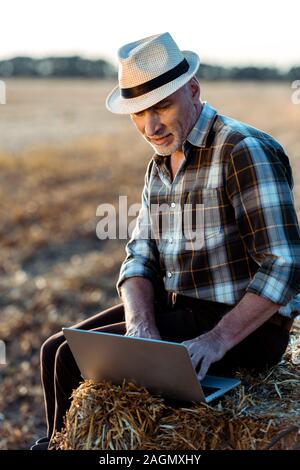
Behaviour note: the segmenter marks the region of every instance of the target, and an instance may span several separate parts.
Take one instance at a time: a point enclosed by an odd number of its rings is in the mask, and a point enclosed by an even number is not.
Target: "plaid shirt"
[[[148,165],[142,197],[142,204],[134,231],[126,247],[127,256],[121,267],[117,288],[120,298],[121,294],[120,286],[126,278],[140,276],[150,279],[155,287],[197,298],[234,305],[248,292],[252,292],[282,306],[279,312],[288,317],[292,311],[300,312],[300,249],[300,233],[292,191],[294,183],[288,158],[280,144],[271,136],[251,126],[220,114],[205,101],[198,119],[183,145],[184,158],[172,182],[168,166],[169,156],[154,155]],[[201,243],[186,242],[193,237],[178,237],[176,225],[181,218],[176,216],[176,211],[188,207],[189,218],[188,232],[201,225]],[[156,205],[165,205],[169,223],[163,232],[158,223],[153,237],[145,236],[145,229],[155,225],[151,208]]]

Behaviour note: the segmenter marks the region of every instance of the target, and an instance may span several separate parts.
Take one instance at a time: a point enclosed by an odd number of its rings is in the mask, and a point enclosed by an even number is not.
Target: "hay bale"
[[[95,383],[91,381],[84,381],[72,395],[72,404],[65,418],[65,424],[61,433],[56,433],[51,445],[53,449],[74,450],[90,449],[133,450],[197,450],[224,449],[229,450],[238,449],[242,450],[255,449],[285,449],[300,448],[300,380],[299,361],[300,342],[297,336],[298,328],[292,334],[290,345],[283,361],[268,372],[254,376],[242,370],[238,373],[243,385],[221,398],[216,405],[194,404],[189,407],[183,407],[152,394],[144,388],[124,381],[122,385],[114,385],[109,382]]]

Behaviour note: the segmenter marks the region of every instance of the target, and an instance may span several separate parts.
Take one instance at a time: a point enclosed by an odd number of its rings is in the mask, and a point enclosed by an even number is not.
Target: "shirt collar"
[[[202,109],[198,118],[193,128],[188,135],[186,140],[196,147],[205,147],[207,138],[217,113],[216,109],[212,107],[207,101],[202,103]]]
[[[197,147],[205,147],[207,138],[210,130],[213,124],[215,117],[217,114],[217,110],[210,105],[206,100],[202,104],[202,109],[198,118],[193,128],[188,135],[183,145],[183,148],[185,151],[187,142]],[[158,163],[162,161],[166,157],[158,154],[154,154],[153,159]]]

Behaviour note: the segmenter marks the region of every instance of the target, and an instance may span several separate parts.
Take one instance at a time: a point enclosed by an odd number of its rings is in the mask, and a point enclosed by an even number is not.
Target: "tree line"
[[[15,77],[35,77],[39,78],[64,77],[84,78],[113,79],[117,79],[117,70],[115,66],[109,62],[103,59],[94,60],[83,58],[79,56],[71,56],[69,57],[47,57],[38,59],[29,57],[16,57],[9,59],[0,61],[0,77],[4,78]],[[258,67],[254,66],[238,67],[228,67],[203,63],[200,67],[197,75],[200,79],[204,79],[212,81],[223,80],[274,80],[278,81],[287,80],[292,81],[300,79],[300,65],[292,67],[288,70],[284,71],[275,67]]]

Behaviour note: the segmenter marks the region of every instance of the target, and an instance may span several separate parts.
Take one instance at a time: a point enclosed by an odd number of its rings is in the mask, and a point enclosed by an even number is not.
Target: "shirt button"
[[[168,272],[167,274],[168,278],[171,278],[172,276],[172,272]]]
[[[176,207],[176,203],[174,202],[172,202],[171,205],[172,208],[175,208]]]

